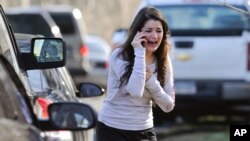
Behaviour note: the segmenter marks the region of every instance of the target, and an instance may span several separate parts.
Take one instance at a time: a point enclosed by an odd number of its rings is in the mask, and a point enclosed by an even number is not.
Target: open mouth
[[[147,43],[151,46],[156,46],[157,45],[157,41],[148,41]]]

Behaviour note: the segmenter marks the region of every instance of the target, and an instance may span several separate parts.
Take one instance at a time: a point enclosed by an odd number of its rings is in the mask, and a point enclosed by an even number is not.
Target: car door
[[[6,59],[1,55],[0,58],[0,98],[0,133],[1,139],[7,140],[32,141],[42,141],[43,139],[41,135],[39,130],[34,126],[33,125],[34,122],[32,116],[33,116],[29,108],[30,108],[29,101],[25,100],[24,95],[24,88],[20,80],[18,79],[16,74],[13,69],[8,63]]]

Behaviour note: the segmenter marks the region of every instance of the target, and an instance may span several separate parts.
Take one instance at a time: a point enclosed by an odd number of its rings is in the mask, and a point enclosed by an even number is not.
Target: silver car
[[[80,99],[77,98],[77,93],[80,98],[79,94],[85,91],[89,91],[91,87],[91,94],[85,94],[89,97],[93,96],[97,96],[99,92],[103,93],[103,89],[93,84],[85,83],[81,83],[79,89],[79,93],[76,88],[72,79],[66,67],[64,67],[45,69],[27,70],[27,78],[31,88],[34,93],[34,109],[38,118],[41,119],[48,119],[48,114],[47,110],[48,106],[52,103],[63,102],[70,102],[68,101],[76,102],[80,102]],[[46,135],[53,139],[64,140],[80,141],[84,140],[85,141],[92,140],[93,136],[88,135],[90,131],[77,132],[65,131],[58,131],[54,132],[46,132]],[[21,54],[30,51],[31,43],[29,42],[32,38],[41,36],[37,36],[28,34],[15,34],[15,35],[17,43],[19,47]],[[98,90],[95,92],[92,90]],[[54,38],[49,38],[52,39]]]

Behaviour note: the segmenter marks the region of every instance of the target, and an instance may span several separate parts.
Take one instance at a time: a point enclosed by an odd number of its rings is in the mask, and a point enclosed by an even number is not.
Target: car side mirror
[[[59,103],[53,103],[48,106],[49,118],[51,124],[55,127],[61,130],[86,130],[92,128],[96,125],[96,114],[92,108],[88,105],[81,103],[61,103],[57,102]]]
[[[46,38],[41,37],[37,38],[32,38],[31,43],[31,51],[29,52],[21,53],[21,56],[23,60],[24,64],[26,70],[39,69],[45,69],[61,67],[65,65],[66,57],[66,52],[65,45],[64,41],[60,38]]]
[[[92,97],[99,96],[103,95],[105,91],[104,88],[102,88],[95,84],[91,83],[80,83],[79,88],[79,93],[76,95],[81,98],[84,97]]]

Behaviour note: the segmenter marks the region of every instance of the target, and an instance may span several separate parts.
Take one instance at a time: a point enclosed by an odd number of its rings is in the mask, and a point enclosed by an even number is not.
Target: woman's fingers
[[[146,67],[146,81],[150,78],[153,73],[151,69],[148,67]]]
[[[146,41],[145,40],[144,36],[145,38],[145,33],[144,32],[140,32],[138,31],[135,36],[131,44],[133,47],[143,47],[142,44],[142,42]]]

